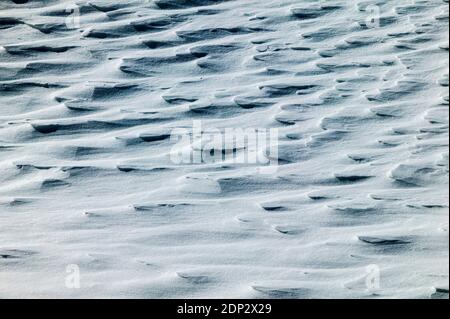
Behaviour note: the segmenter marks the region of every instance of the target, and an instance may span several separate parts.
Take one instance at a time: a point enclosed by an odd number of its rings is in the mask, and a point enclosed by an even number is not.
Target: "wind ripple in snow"
[[[415,297],[448,298],[448,1],[357,1],[231,0],[79,1],[80,29],[69,29],[66,24],[71,1],[47,1],[1,1],[0,6],[0,244],[0,297],[135,297],[172,298],[203,297],[286,298],[330,298]],[[278,128],[280,132],[280,168],[270,175],[252,175],[249,165],[216,164],[175,165],[168,156],[174,142],[169,138],[172,129],[192,127],[192,120],[202,120],[204,128]],[[67,264],[80,266],[83,289],[74,291],[64,288]],[[382,273],[381,287],[374,296],[365,286],[366,266],[377,265]],[[379,27],[368,27],[368,6],[378,4],[380,11]],[[240,154],[244,150],[223,148],[217,152]]]

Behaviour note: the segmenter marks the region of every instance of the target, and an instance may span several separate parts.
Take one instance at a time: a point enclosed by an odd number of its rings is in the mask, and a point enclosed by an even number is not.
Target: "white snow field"
[[[19,1],[1,0],[0,5],[0,298],[448,298],[449,260],[448,25],[448,0],[375,0],[321,1],[293,0],[79,0]],[[172,134],[175,129],[189,130],[198,122],[204,129],[279,129],[278,167],[262,162],[208,161],[176,163],[170,155],[181,146]],[[218,148],[217,153],[244,156],[248,148]],[[183,146],[201,152],[206,144],[193,142]],[[268,148],[258,145],[255,150],[269,159]]]

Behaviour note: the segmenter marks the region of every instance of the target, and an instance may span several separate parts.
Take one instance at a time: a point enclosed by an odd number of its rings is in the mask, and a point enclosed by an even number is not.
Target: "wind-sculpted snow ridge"
[[[448,298],[448,168],[448,0],[342,1],[274,0],[145,0],[38,1],[0,1],[0,298],[20,297],[267,298]],[[170,155],[177,141],[171,137],[175,129],[189,129],[200,120],[203,129],[250,128],[279,129],[278,169],[259,175],[256,170],[263,164],[239,164],[224,162],[174,163]],[[218,152],[239,155],[246,150],[226,147]],[[202,150],[203,144],[188,146]]]

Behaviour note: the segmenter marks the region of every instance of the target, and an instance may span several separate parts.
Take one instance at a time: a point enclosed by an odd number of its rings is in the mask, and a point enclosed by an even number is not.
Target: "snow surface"
[[[384,1],[229,0],[19,1],[0,1],[0,298],[29,297],[91,298],[448,298],[448,167],[448,0],[406,0]],[[268,175],[256,173],[259,166],[228,163],[176,164],[169,157],[175,141],[168,137],[174,128],[191,128],[194,120],[201,120],[204,128],[279,128],[279,168]],[[67,278],[77,266],[80,272],[80,288],[67,287]],[[374,290],[366,279],[378,270],[380,287]]]

